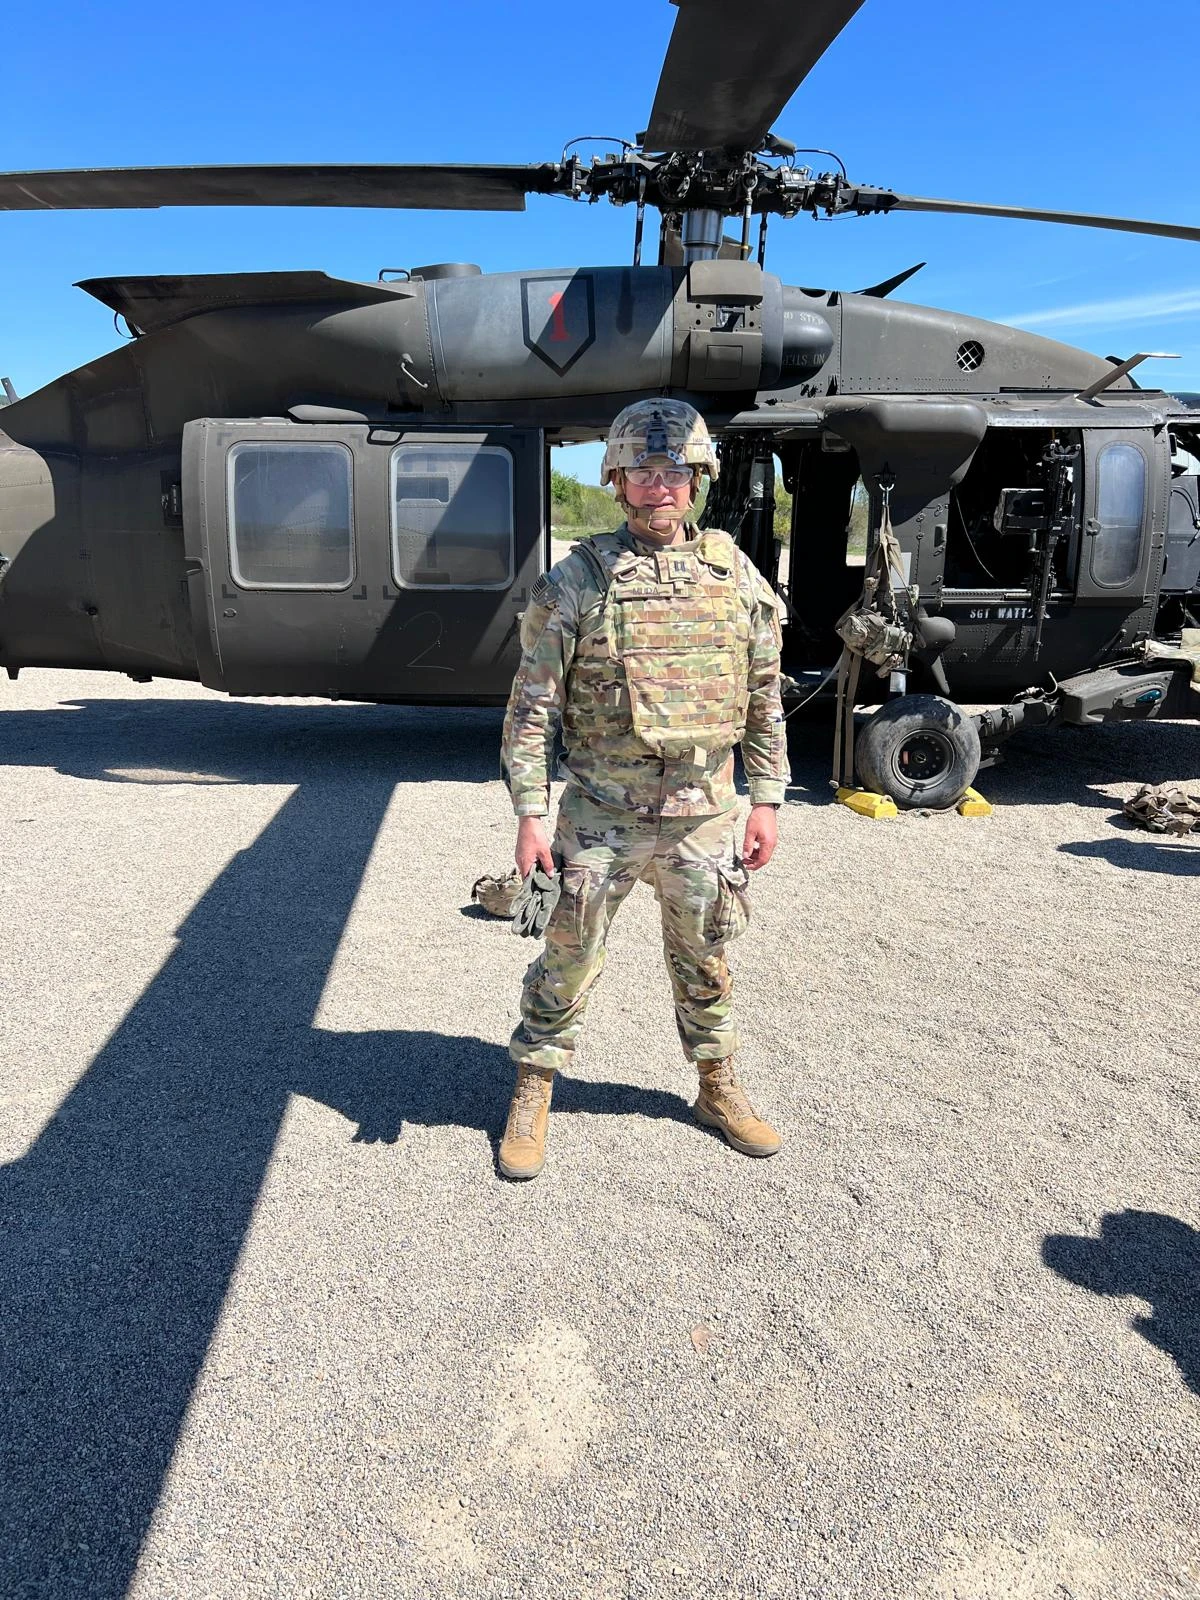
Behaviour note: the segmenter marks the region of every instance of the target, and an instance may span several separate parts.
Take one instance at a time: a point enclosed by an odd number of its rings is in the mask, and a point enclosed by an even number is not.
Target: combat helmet
[[[717,457],[705,420],[694,407],[680,400],[660,397],[635,401],[617,414],[610,428],[600,474],[601,484],[612,483],[617,470],[638,467],[650,456],[665,455],[678,465],[699,468],[715,481],[719,472]]]

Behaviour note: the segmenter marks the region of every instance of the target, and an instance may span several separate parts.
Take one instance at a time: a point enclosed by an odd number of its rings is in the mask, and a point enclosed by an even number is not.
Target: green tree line
[[[570,539],[589,533],[610,530],[619,525],[622,519],[609,488],[584,484],[568,473],[551,470],[551,530],[558,536]]]

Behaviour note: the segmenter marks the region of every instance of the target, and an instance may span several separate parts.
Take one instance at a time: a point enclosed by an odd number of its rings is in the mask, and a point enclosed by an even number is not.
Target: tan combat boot
[[[531,1179],[541,1171],[545,1156],[545,1140],[555,1070],[522,1064],[517,1068],[517,1078],[504,1135],[499,1146],[499,1165],[501,1173],[509,1179]]]
[[[780,1136],[770,1125],[757,1116],[735,1074],[733,1057],[720,1060],[700,1060],[696,1062],[700,1082],[699,1093],[693,1113],[700,1123],[718,1130],[733,1148],[749,1156],[764,1157],[776,1153],[781,1145]]]

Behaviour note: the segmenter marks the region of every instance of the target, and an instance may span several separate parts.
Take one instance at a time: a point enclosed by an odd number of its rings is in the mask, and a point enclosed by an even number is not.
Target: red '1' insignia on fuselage
[[[524,277],[521,284],[524,345],[562,377],[596,338],[593,281],[589,273]]]

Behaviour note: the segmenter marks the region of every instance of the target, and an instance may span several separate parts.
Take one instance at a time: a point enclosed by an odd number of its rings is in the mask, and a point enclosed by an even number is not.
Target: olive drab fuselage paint
[[[1195,715],[1185,667],[1164,659],[1145,683],[1144,641],[1173,646],[1200,608],[1199,473],[1172,449],[1200,451],[1200,416],[1187,399],[1133,386],[1106,361],[1031,333],[869,295],[793,289],[752,262],[693,260],[690,264],[419,277],[401,283],[351,283],[308,272],[92,280],[86,287],[140,330],[136,340],[0,410],[0,667],[64,666],[193,679],[225,692],[443,704],[503,703],[519,658],[520,618],[550,557],[547,450],[553,443],[600,438],[632,397],[653,394],[667,419],[682,393],[701,403],[720,442],[721,478],[710,486],[706,518],[724,524],[770,583],[780,576],[773,507],[777,473],[793,491],[784,659],[789,674],[822,676],[839,653],[834,624],[855,597],[854,516],[877,527],[884,480],[909,585],[943,634],[908,664],[914,689],[934,689],[940,672],[955,698],[988,704],[1052,681],[1072,688],[1054,698],[1054,715],[1081,723],[1116,716]],[[1118,475],[1140,487],[1139,515],[1114,521],[1110,501]]]

